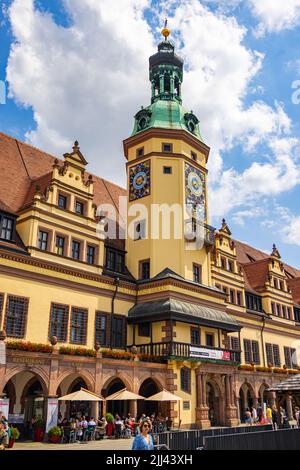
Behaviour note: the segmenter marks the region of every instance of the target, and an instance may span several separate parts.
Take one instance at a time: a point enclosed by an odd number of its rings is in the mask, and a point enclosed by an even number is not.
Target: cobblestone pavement
[[[60,444],[41,443],[33,442],[27,442],[15,443],[12,450],[16,451],[21,450],[27,450],[31,451],[38,450],[53,450],[55,451],[72,450],[130,450],[131,448],[133,439],[103,439],[105,440],[94,441],[82,443]]]

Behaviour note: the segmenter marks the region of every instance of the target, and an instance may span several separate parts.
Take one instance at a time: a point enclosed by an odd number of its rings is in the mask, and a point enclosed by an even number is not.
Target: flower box
[[[108,358],[126,360],[133,360],[134,358],[134,354],[124,351],[117,351],[104,349],[102,350],[101,350],[103,359],[104,358]]]
[[[287,374],[288,370],[284,368],[273,368],[273,372],[275,373],[282,374]]]
[[[7,349],[24,351],[31,352],[52,353],[53,349],[53,347],[49,345],[40,343],[35,343],[20,341],[7,341],[6,344]]]
[[[300,374],[300,371],[296,369],[287,369],[288,374],[289,374],[293,375]]]
[[[263,372],[270,373],[272,372],[272,368],[271,367],[257,366],[255,367],[257,368],[255,368],[257,372]]]
[[[256,370],[255,369],[254,366],[250,365],[239,365],[238,368],[239,370],[250,371],[252,372]]]
[[[59,353],[62,354],[67,355],[78,356],[91,357],[95,357],[96,355],[96,351],[91,349],[83,348],[73,348],[65,346],[61,346],[59,349]]]

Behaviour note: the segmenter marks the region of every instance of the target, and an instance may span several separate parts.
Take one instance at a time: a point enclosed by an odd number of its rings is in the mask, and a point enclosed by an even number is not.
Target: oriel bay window
[[[68,329],[69,307],[66,305],[56,304],[52,304],[51,307],[50,319],[49,338],[56,336],[58,341],[62,342],[66,342],[67,340]]]
[[[106,268],[112,271],[120,273],[124,273],[125,269],[125,253],[109,247],[107,247],[106,250]]]
[[[247,309],[255,311],[263,312],[262,305],[262,299],[258,296],[254,294],[249,294],[251,293],[246,292],[246,305]]]
[[[71,325],[70,338],[70,342],[76,344],[82,344],[82,345],[86,344],[87,332],[87,328],[88,310],[74,307],[73,306],[71,314]]]
[[[7,336],[11,337],[20,338],[24,338],[25,334],[27,320],[28,310],[28,298],[18,297],[9,295],[7,301],[5,322],[4,323],[4,328],[6,331]]]
[[[190,334],[191,332],[191,345],[194,346],[200,346],[201,342],[200,328],[196,327],[191,327]]]

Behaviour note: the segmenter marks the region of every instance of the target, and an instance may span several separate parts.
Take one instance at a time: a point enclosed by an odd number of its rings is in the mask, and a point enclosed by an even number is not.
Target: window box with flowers
[[[247,365],[241,364],[243,365],[239,365],[238,368],[239,370],[250,371],[255,371],[255,369],[254,365]]]
[[[91,357],[95,357],[96,355],[96,351],[91,349],[83,348],[77,347],[79,348],[73,348],[65,346],[61,346],[59,349],[59,353],[61,354],[75,356]]]
[[[104,358],[109,358],[125,360],[132,360],[134,359],[134,355],[132,353],[124,351],[117,351],[106,349],[102,349],[104,350],[101,350],[103,359]]]
[[[35,343],[20,341],[10,341],[6,342],[6,349],[25,351],[28,352],[31,352],[52,353],[53,349],[53,347],[49,345],[40,343]]]
[[[289,369],[287,370],[288,374],[289,374],[293,375],[298,374],[300,373],[300,371],[296,369]]]
[[[272,371],[272,367],[256,366],[256,371],[258,372],[262,372],[271,373]]]
[[[286,374],[288,373],[288,369],[284,368],[273,368],[273,373],[282,374]]]

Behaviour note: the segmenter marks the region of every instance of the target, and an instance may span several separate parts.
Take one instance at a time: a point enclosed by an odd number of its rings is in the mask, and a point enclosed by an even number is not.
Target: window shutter
[[[274,363],[273,358],[273,353],[272,344],[266,343],[266,352],[267,360],[267,364],[271,364],[273,367]]]
[[[284,347],[284,355],[285,365],[289,368],[291,368],[291,351],[289,347]]]
[[[67,342],[68,332],[69,308],[70,306],[58,304],[52,304],[51,307],[50,324],[49,333],[49,337],[56,336],[59,342]]]
[[[97,342],[98,343],[102,346],[108,346],[109,331],[108,330],[108,315],[105,313],[100,312],[96,312],[95,323],[95,343]]]
[[[257,341],[256,341],[252,341],[252,354],[253,362],[256,364],[260,364],[259,344]]]
[[[246,363],[250,363],[252,362],[251,351],[251,341],[246,339],[244,339],[244,351],[245,361]]]
[[[87,337],[87,328],[88,310],[74,307],[72,309],[71,323],[70,340],[71,343],[85,345]]]
[[[276,367],[280,367],[281,366],[280,355],[279,346],[277,345],[273,345],[274,364]]]
[[[297,354],[297,350],[295,348],[291,348],[291,357],[292,367],[295,369],[299,368],[298,367]]]

